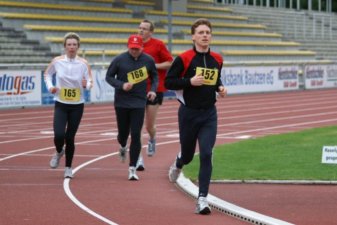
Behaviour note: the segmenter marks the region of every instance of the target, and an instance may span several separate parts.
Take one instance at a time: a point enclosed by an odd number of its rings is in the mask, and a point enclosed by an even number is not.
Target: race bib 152
[[[197,67],[196,70],[196,74],[199,75],[203,76],[204,80],[204,84],[207,85],[215,85],[217,81],[218,77],[218,69],[214,69],[199,67]]]

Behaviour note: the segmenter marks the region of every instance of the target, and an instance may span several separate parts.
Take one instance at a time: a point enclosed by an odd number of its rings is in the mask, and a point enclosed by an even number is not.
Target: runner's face
[[[209,27],[205,25],[200,25],[195,29],[195,33],[192,35],[192,39],[196,46],[197,50],[208,50],[210,44],[211,38],[211,31]]]
[[[72,39],[67,39],[65,43],[65,47],[66,55],[70,58],[74,58],[76,57],[79,46],[78,45],[78,41],[75,39],[70,38]]]
[[[130,48],[128,49],[129,53],[133,56],[131,57],[138,58],[142,52],[142,49],[136,48]]]
[[[152,32],[150,30],[150,23],[143,22],[141,23],[140,24],[138,30],[138,34],[142,36],[143,41],[145,42],[152,36]]]

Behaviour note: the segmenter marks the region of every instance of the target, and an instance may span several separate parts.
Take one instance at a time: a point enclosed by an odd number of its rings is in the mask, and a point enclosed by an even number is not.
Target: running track
[[[74,160],[75,179],[63,181],[63,161],[59,169],[51,170],[48,166],[51,154],[54,152],[52,127],[53,107],[0,110],[0,225],[32,224],[36,225],[113,224],[129,225],[180,224],[192,225],[207,224],[223,224],[234,225],[247,223],[214,210],[211,216],[202,216],[194,214],[195,200],[184,193],[173,184],[169,183],[167,176],[168,169],[179,148],[177,124],[177,101],[168,99],[161,108],[158,117],[157,133],[158,151],[154,157],[149,158],[144,155],[146,170],[138,173],[141,179],[137,182],[127,181],[128,166],[119,162],[117,154],[118,146],[116,139],[116,122],[112,104],[102,104],[86,105],[84,116],[76,139],[77,147]],[[221,144],[239,141],[245,137],[256,137],[331,125],[337,125],[337,99],[336,88],[327,90],[303,91],[228,96],[218,101],[219,126],[217,144]],[[326,225],[337,224],[335,213],[335,205],[337,201],[336,186],[332,185],[278,185],[256,184],[211,184],[210,193],[236,205],[282,220],[299,225]],[[148,137],[144,132],[144,145]]]

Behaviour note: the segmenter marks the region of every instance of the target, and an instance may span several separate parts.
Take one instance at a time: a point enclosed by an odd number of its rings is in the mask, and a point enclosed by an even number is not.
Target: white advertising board
[[[26,106],[30,106],[41,105],[41,70],[35,70],[30,71],[20,70],[14,71],[8,70],[0,70],[0,108],[9,107]]]
[[[115,89],[108,84],[105,80],[106,70],[98,69],[94,69],[96,70],[92,70],[92,72],[94,84],[93,89],[92,87],[90,95],[91,99],[91,102],[104,102],[113,101],[114,99],[114,97]]]
[[[263,92],[270,91],[291,90],[295,90],[299,88],[298,72],[299,68],[298,66],[274,66],[256,67],[250,66],[252,67],[223,67],[221,74],[221,79],[224,85],[227,89],[229,94],[244,93]]]
[[[337,162],[337,146],[323,146],[322,153],[322,163],[332,164],[336,164]]]
[[[337,65],[307,65],[305,68],[305,88],[308,89],[313,89],[326,88],[337,87]]]

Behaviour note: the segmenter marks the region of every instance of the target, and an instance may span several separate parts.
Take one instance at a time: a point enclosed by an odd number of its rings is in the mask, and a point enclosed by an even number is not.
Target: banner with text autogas
[[[0,108],[10,107],[14,107],[29,106],[41,105],[41,70],[34,70],[30,71],[24,70],[1,71],[0,69]]]

